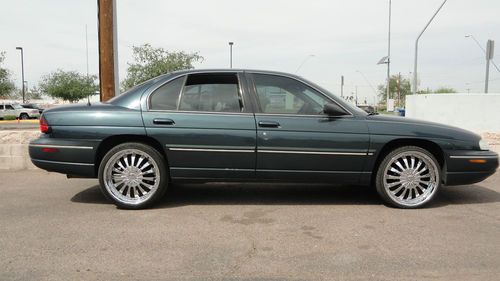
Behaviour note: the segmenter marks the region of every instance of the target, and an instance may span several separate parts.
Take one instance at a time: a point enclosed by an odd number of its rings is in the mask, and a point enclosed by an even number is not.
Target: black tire
[[[403,146],[395,149],[386,155],[378,167],[375,182],[375,186],[378,193],[382,200],[388,205],[393,207],[409,209],[421,207],[428,204],[433,200],[440,189],[441,183],[441,168],[438,162],[432,153],[420,147],[412,146]]]
[[[25,113],[21,113],[19,117],[21,120],[28,120],[29,119],[29,115]]]
[[[101,190],[106,197],[112,201],[117,207],[125,209],[143,209],[151,206],[160,199],[164,195],[168,185],[169,179],[168,171],[164,157],[155,149],[145,144],[141,143],[130,142],[118,145],[109,150],[103,158],[100,164],[98,174]],[[146,165],[150,164],[140,169],[142,165]],[[124,182],[121,184],[117,183]]]

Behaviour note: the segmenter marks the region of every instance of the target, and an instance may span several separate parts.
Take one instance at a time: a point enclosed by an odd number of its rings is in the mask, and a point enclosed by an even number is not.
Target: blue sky
[[[340,93],[340,76],[345,75],[345,93],[354,92],[357,86],[359,97],[373,101],[375,93],[370,86],[385,83],[386,67],[375,63],[387,53],[387,28],[388,0],[316,1],[218,1],[152,1],[117,0],[118,14],[119,65],[121,78],[125,77],[127,64],[131,59],[131,46],[147,43],[170,50],[181,50],[199,53],[206,58],[197,68],[227,67],[229,63],[229,41],[234,41],[234,67],[276,70],[294,73],[308,55],[313,55],[300,69],[298,74],[316,82],[335,93]],[[6,65],[11,71],[20,87],[20,58],[15,46],[23,46],[25,51],[26,80],[32,85],[36,84],[42,75],[57,69],[86,71],[85,46],[85,25],[88,25],[90,73],[98,74],[97,39],[97,1],[87,0],[2,1],[0,15],[0,51],[6,51]],[[480,48],[465,34],[472,34],[484,45],[489,38],[497,41],[496,61],[500,62],[500,0],[449,0],[420,40],[419,65],[420,88],[452,87],[462,92],[480,92],[484,89],[485,59]],[[407,76],[413,71],[414,43],[417,36],[442,0],[392,0],[392,60],[391,73]],[[500,73],[492,66],[490,72],[490,92],[500,93]]]

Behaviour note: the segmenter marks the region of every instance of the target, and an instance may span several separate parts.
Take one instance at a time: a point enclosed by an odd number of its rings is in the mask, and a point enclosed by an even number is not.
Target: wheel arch
[[[114,147],[120,144],[130,142],[142,143],[148,145],[152,147],[160,153],[164,158],[167,169],[169,169],[168,161],[166,153],[161,144],[155,139],[151,137],[144,135],[136,135],[123,134],[119,135],[114,135],[103,139],[97,148],[95,156],[95,169],[96,175],[102,160],[107,152]]]
[[[400,139],[395,139],[388,142],[380,149],[377,155],[373,168],[370,182],[373,186],[375,180],[378,169],[385,156],[395,149],[405,146],[414,146],[419,147],[428,151],[435,157],[438,162],[442,177],[441,181],[446,183],[445,174],[446,166],[445,155],[443,149],[437,143],[430,140],[423,139],[409,138],[398,138]]]

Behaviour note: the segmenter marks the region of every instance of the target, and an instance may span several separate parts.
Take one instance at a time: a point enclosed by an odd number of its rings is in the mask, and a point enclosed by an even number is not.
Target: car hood
[[[480,136],[470,131],[456,127],[438,123],[404,117],[383,115],[372,115],[367,117],[367,121],[370,133],[375,134],[404,135],[402,136],[417,137],[455,140],[468,141],[472,141],[476,142],[480,140]]]

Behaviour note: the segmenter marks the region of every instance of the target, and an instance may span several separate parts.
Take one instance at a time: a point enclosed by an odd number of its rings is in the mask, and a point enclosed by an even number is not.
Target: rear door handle
[[[153,124],[162,125],[173,125],[175,124],[174,120],[166,118],[155,118],[157,119],[153,119]]]
[[[276,128],[280,127],[280,126],[279,122],[273,121],[259,121],[258,123],[259,127],[272,128]]]

